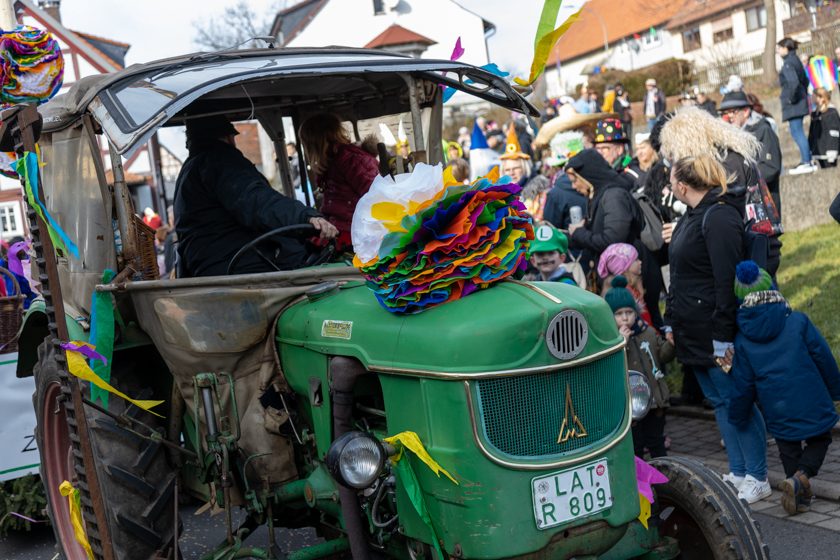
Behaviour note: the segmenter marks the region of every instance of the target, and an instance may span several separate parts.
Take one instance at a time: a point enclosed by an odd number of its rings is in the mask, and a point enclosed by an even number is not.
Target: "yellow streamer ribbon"
[[[451,480],[455,485],[459,483],[431,457],[421,442],[419,437],[415,432],[409,431],[405,431],[384,439],[388,443],[396,446],[398,443],[402,445],[397,456],[393,461],[397,462],[402,458],[402,454],[403,449],[407,449],[413,453],[419,459],[424,463],[439,477],[441,473]]]
[[[61,495],[68,498],[70,516],[76,540],[82,547],[85,550],[88,560],[94,560],[92,550],[88,541],[83,523],[78,490],[73,487],[71,483],[65,480],[60,484],[59,489]]]
[[[643,494],[639,493],[640,509],[640,514],[638,517],[638,519],[643,526],[648,530],[648,521],[651,516],[651,504]]]
[[[160,415],[150,409],[164,402],[163,400],[139,400],[133,399],[112,386],[96,374],[88,365],[85,357],[82,353],[70,349],[66,349],[68,369],[71,374],[82,380],[93,383],[98,388],[118,396],[131,403],[159,417],[164,418]],[[95,346],[85,342],[77,341],[73,341],[73,344],[86,346],[95,350]]]

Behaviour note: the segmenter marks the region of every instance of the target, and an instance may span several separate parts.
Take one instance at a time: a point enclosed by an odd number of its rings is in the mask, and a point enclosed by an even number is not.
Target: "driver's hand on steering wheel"
[[[319,237],[322,239],[333,239],[338,235],[338,231],[336,227],[324,218],[318,217],[314,217],[309,220],[309,223],[320,233]]]

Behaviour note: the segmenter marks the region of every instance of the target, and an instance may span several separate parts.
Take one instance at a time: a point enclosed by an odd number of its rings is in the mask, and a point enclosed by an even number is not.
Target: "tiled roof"
[[[635,33],[646,33],[652,27],[658,27],[669,21],[679,10],[681,6],[680,1],[664,0],[626,0],[619,2],[612,0],[590,0],[584,7],[578,19],[556,43],[547,64],[552,65],[558,61],[565,62],[604,48],[605,37],[608,44],[612,44]]]
[[[125,56],[130,47],[130,44],[117,41],[78,31],[72,30],[76,35],[112,61],[120,68],[125,68]]]
[[[729,13],[736,7],[747,4],[755,3],[755,0],[685,0],[679,11],[668,23],[667,29],[677,29],[699,21],[707,20],[718,14]]]
[[[306,28],[306,27],[321,10],[328,0],[305,0],[296,4],[277,13],[271,28],[271,35],[278,37],[282,35],[282,45],[287,44]]]
[[[428,45],[436,44],[436,41],[407,29],[397,24],[393,24],[365,45],[364,48],[373,48],[402,45],[417,43]]]

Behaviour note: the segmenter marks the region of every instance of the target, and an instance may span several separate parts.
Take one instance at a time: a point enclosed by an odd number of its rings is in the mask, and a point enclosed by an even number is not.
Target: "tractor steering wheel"
[[[265,262],[278,271],[282,271],[273,261],[262,253],[256,246],[260,243],[275,236],[286,237],[301,235],[314,235],[319,232],[312,224],[299,224],[297,225],[285,226],[273,229],[261,235],[242,246],[234,255],[231,259],[227,268],[227,274],[231,275],[237,263],[246,252],[253,251]],[[335,241],[333,238],[319,253],[315,253],[309,256],[305,262],[304,267],[314,266],[319,265],[327,261],[335,252]]]

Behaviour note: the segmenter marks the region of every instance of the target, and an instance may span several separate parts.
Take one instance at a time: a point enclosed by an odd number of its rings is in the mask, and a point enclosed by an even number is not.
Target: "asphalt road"
[[[760,514],[755,514],[762,528],[762,532],[769,545],[772,558],[780,560],[803,558],[810,560],[837,560],[840,547],[840,533]],[[213,544],[224,538],[224,523],[222,514],[212,518],[206,514],[199,517],[193,515],[193,510],[183,510],[183,518],[187,536],[181,539],[181,549],[185,560],[194,560],[210,550]],[[52,560],[55,555],[52,532],[45,526],[30,533],[14,534],[0,540],[0,558],[7,560]],[[277,530],[277,540],[282,550],[290,551],[314,542],[316,538],[312,530],[297,530],[293,531]],[[267,542],[267,531],[263,529],[246,542],[258,546]]]

